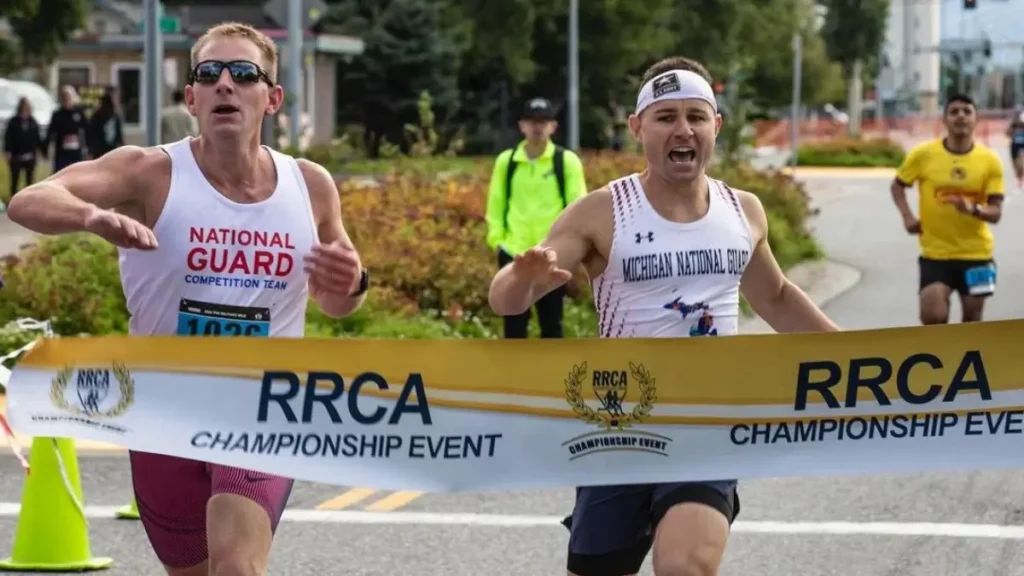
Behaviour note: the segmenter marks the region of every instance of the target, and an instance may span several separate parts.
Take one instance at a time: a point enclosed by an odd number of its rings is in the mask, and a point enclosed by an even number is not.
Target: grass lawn
[[[6,205],[10,199],[10,173],[8,163],[0,161],[0,200]],[[49,176],[52,168],[52,160],[41,159],[37,164],[35,175],[35,181],[37,182]],[[19,185],[19,189],[25,186],[23,178]]]

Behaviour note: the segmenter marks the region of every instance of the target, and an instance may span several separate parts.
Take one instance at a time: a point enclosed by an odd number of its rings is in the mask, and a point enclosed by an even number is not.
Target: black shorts
[[[669,509],[677,504],[696,503],[707,505],[723,514],[731,524],[739,512],[740,507],[736,480],[724,481],[577,487],[575,506],[572,515],[565,518],[563,523],[570,531],[567,571],[580,576],[623,576],[638,573],[653,544],[656,527]]]
[[[944,284],[954,291],[962,295],[984,297],[992,296],[995,290],[997,274],[995,260],[937,260],[919,257],[920,289],[935,283]]]
[[[1024,149],[1024,143],[1011,143],[1010,150],[1010,154],[1011,160],[1015,159]]]

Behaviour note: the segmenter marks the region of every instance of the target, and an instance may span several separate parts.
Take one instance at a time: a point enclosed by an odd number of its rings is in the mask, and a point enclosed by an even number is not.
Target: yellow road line
[[[338,510],[346,508],[355,504],[367,498],[377,491],[367,488],[352,488],[334,497],[319,504],[316,508],[324,510]]]
[[[366,510],[380,512],[389,511],[393,511],[406,505],[422,495],[422,492],[410,491],[397,491],[367,507]]]

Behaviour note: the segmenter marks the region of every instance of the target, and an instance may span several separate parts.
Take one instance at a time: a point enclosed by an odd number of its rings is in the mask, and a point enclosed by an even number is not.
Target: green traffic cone
[[[119,519],[128,519],[137,520],[140,518],[135,498],[133,496],[131,503],[118,509],[115,516]]]
[[[91,556],[87,522],[83,511],[75,504],[83,501],[77,457],[72,439],[34,438],[30,456],[30,471],[25,482],[11,556],[0,561],[0,571],[30,571],[75,572],[107,569],[114,563],[112,558]],[[58,451],[70,485],[66,486],[60,470]]]

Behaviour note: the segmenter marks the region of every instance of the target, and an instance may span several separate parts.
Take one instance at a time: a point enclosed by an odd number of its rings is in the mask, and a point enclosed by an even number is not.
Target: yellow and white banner
[[[1024,321],[802,335],[765,335],[716,338],[534,341],[261,339],[196,337],[44,339],[21,359],[7,390],[12,427],[28,435],[66,437],[114,443],[133,449],[239,466],[310,481],[388,489],[435,491],[513,489],[601,484],[856,473],[883,473],[1014,467],[1024,462],[1024,356],[1020,351]]]

